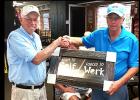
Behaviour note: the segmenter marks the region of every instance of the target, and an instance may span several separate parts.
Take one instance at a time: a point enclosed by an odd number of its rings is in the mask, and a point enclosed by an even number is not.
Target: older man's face
[[[38,24],[38,19],[39,15],[35,12],[32,12],[27,15],[22,17],[21,19],[21,23],[23,27],[24,27],[26,31],[30,33],[34,32],[37,28]]]

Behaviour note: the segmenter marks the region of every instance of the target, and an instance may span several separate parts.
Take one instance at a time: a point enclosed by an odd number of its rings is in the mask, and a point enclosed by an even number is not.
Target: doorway
[[[74,5],[69,5],[69,35],[73,37],[79,37],[83,36],[83,35],[85,31],[85,7],[84,6]]]

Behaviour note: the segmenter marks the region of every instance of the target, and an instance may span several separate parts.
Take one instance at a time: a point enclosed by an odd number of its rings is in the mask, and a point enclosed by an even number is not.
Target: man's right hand
[[[69,47],[71,43],[70,44],[70,40],[69,36],[63,36],[62,39],[60,47],[61,45],[61,47],[68,48]]]

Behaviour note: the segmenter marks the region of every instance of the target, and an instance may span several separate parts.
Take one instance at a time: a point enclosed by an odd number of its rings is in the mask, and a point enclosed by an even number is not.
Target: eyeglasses
[[[35,18],[23,17],[25,19],[29,22],[37,22],[38,20],[39,19]]]

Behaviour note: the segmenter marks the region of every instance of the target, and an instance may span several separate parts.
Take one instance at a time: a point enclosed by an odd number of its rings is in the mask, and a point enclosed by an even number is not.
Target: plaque
[[[77,50],[61,49],[60,52],[59,56],[52,56],[51,59],[50,64],[50,68],[48,72],[48,76],[53,75],[57,77],[54,79],[55,78],[50,78],[53,79],[57,83],[61,83],[66,84],[83,87],[95,88],[103,88],[103,86],[104,80],[111,81],[113,81],[114,77],[114,67],[116,60],[116,53],[114,52],[105,52],[91,51]],[[48,83],[54,84],[54,81],[53,83],[49,82]],[[48,78],[47,80],[51,80],[50,79],[49,77]]]

